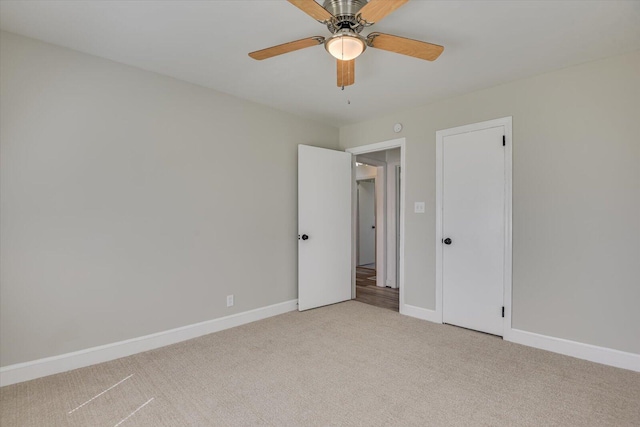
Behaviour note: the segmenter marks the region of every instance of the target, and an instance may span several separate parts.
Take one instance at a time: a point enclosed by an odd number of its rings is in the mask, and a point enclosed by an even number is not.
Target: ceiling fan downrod
[[[334,16],[333,18],[327,21],[326,24],[329,31],[333,34],[345,29],[349,29],[358,34],[367,26],[373,25],[361,19],[358,14],[361,9],[367,4],[367,0],[325,0],[323,7]]]

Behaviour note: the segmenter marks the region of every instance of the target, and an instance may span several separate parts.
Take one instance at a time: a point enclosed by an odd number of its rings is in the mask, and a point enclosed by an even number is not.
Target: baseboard
[[[127,340],[33,361],[11,365],[0,368],[0,386],[9,385],[112,360],[187,340],[288,312],[297,310],[297,300],[291,300],[285,302],[190,325]]]
[[[625,352],[617,350],[539,334],[515,329],[511,329],[505,332],[503,339],[507,341],[553,352],[594,362],[625,369],[640,372],[640,354]],[[405,304],[401,304],[400,309],[401,314],[436,323],[442,323],[441,318],[436,311]]]
[[[400,304],[400,312],[401,314],[432,322],[441,324],[442,322],[440,317],[436,311],[418,307],[406,304]]]
[[[608,348],[547,336],[525,331],[515,329],[511,329],[505,333],[503,338],[508,341],[553,352],[607,365],[630,370],[640,372],[640,354],[625,352]]]

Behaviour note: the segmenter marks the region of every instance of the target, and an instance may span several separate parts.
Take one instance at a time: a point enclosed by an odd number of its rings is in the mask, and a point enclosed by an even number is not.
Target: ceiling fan
[[[327,51],[337,59],[337,85],[342,88],[355,83],[355,59],[368,47],[376,48],[431,61],[437,59],[444,49],[443,46],[392,35],[375,32],[369,34],[365,37],[360,34],[364,28],[368,27],[378,22],[404,4],[410,0],[350,0],[325,0],[322,6],[314,0],[287,0],[292,4],[326,26],[332,34],[330,37],[315,36],[271,47],[250,53],[250,57],[257,60],[261,60],[309,47],[324,44]]]

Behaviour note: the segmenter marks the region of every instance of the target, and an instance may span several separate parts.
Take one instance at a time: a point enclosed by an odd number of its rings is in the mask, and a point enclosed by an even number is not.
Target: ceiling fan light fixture
[[[339,60],[348,61],[353,60],[363,53],[366,48],[366,43],[363,37],[354,32],[348,30],[344,30],[325,40],[325,49],[334,57]]]

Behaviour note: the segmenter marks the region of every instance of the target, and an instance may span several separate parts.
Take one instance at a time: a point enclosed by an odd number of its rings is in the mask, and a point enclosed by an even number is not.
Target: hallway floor
[[[361,302],[383,308],[390,309],[394,311],[399,311],[399,289],[395,288],[380,287],[376,286],[376,270],[359,266],[356,269],[356,296],[355,300]]]

